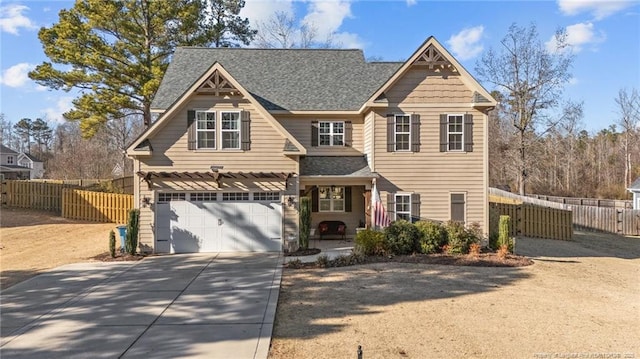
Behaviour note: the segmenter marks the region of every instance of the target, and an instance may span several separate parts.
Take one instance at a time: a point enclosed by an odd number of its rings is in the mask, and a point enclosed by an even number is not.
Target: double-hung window
[[[240,112],[221,112],[221,133],[222,149],[240,149]]]
[[[411,147],[411,116],[403,114],[394,114],[395,122],[395,151],[410,151]]]
[[[200,111],[196,111],[196,117],[197,125],[196,129],[197,135],[197,149],[216,149],[216,112]]]
[[[395,194],[395,210],[396,220],[401,220],[411,221],[411,194]]]
[[[344,144],[345,123],[341,121],[339,122],[334,122],[322,121],[318,123],[319,128],[318,135],[318,142],[320,146],[343,146]]]
[[[447,125],[448,147],[448,151],[463,151],[464,135],[464,130],[463,115],[447,115]]]
[[[319,212],[341,212],[345,211],[345,187],[331,186],[326,186],[318,188],[319,207]]]

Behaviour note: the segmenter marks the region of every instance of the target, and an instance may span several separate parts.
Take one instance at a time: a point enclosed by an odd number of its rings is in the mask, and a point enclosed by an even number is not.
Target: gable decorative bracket
[[[203,93],[211,93],[216,96],[231,95],[239,94],[240,92],[217,70],[198,87],[197,91]]]
[[[431,45],[414,61],[413,65],[425,65],[431,70],[449,70],[453,72],[458,72],[455,66],[442,55],[435,47]]]

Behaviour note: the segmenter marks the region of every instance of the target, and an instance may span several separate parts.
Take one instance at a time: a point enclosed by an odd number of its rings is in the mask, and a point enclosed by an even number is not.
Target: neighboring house
[[[30,179],[39,179],[43,178],[44,172],[44,166],[42,161],[33,156],[29,154],[23,153],[18,154],[18,165],[23,167],[30,168]]]
[[[19,165],[19,153],[3,145],[0,145],[0,177],[3,179],[15,180],[18,179],[30,179],[31,169],[27,167]]]
[[[627,190],[632,193],[633,197],[632,201],[634,210],[640,210],[640,177],[633,182]]]
[[[161,115],[127,150],[139,179],[135,183],[135,204],[140,207],[140,242],[145,250],[161,252],[234,251],[279,251],[285,240],[298,238],[298,204],[301,196],[310,197],[312,204],[312,229],[325,220],[340,220],[347,224],[347,235],[354,236],[357,226],[370,224],[371,191],[375,182],[391,219],[426,219],[478,222],[485,231],[488,225],[488,168],[487,113],[497,104],[491,95],[432,36],[405,62],[366,62],[361,50],[197,48],[177,48],[151,107]]]

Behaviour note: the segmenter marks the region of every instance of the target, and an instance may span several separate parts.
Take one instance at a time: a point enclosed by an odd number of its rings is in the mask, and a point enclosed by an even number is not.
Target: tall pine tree
[[[44,62],[29,73],[29,77],[45,87],[64,90],[79,89],[81,94],[73,102],[73,109],[63,114],[66,119],[79,121],[84,137],[91,137],[107,121],[132,116],[142,116],[146,125],[151,123],[150,105],[176,46],[206,46],[214,41],[211,27],[201,25],[210,23],[207,12],[208,0],[179,0],[165,1],[143,0],[77,0],[73,8],[59,12],[59,22],[48,28],[41,28],[38,35],[45,52],[51,62]],[[250,31],[247,20],[246,27],[237,27],[234,22],[218,22],[217,34],[237,34],[237,38],[244,42],[241,32]],[[234,6],[228,17],[235,13],[240,1],[222,1]]]

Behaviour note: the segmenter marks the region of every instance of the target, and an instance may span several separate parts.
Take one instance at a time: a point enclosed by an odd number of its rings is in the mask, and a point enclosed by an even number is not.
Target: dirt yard
[[[108,251],[108,235],[110,230],[115,228],[115,224],[108,224],[68,220],[48,213],[28,210],[1,208],[0,216],[0,288],[7,288],[31,277],[45,270],[66,264],[89,260],[93,257]]]
[[[532,266],[513,268],[468,267],[396,263],[382,263],[327,269],[287,269],[284,273],[270,354],[269,358],[356,358],[359,344],[366,358],[640,358],[640,239],[594,234],[578,234],[573,242],[527,239],[519,239],[516,253],[531,256],[535,262]]]

